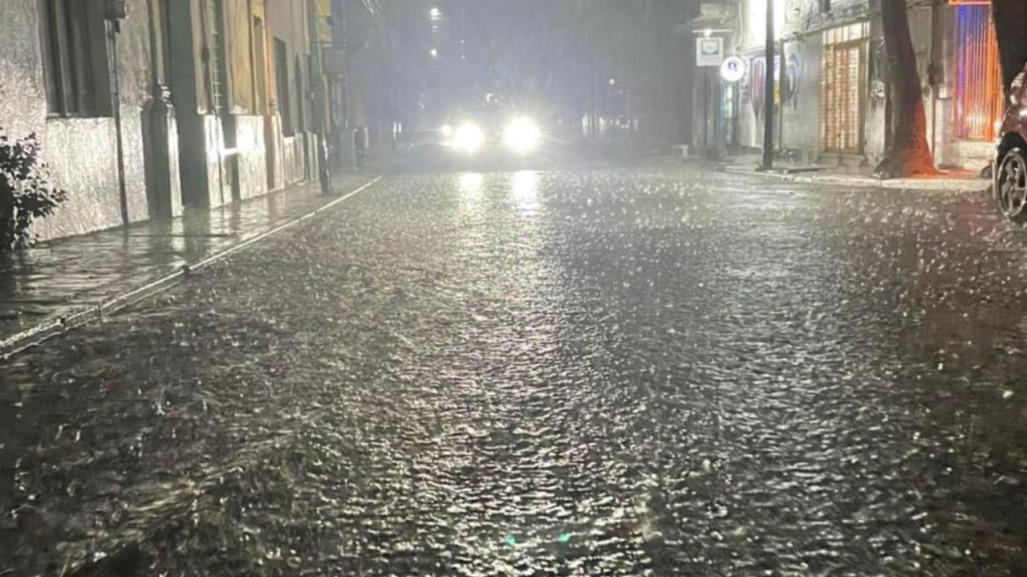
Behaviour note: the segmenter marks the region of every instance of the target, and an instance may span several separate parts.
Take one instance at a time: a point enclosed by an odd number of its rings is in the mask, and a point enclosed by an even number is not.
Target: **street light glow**
[[[431,48],[430,51],[430,56],[433,58],[437,58],[438,56],[438,50],[435,48]]]
[[[441,19],[442,15],[441,10],[437,7],[432,7],[430,10],[430,20],[437,20]]]

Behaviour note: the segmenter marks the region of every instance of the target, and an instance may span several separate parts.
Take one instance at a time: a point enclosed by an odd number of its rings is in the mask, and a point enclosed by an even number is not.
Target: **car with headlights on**
[[[544,133],[539,123],[530,115],[518,113],[500,115],[499,114],[462,115],[443,125],[439,130],[443,145],[456,157],[462,159],[524,159],[540,151],[544,143]]]

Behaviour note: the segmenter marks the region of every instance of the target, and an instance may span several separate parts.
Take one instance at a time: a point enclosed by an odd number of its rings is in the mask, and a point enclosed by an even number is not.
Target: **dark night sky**
[[[402,86],[400,100],[422,102],[428,115],[444,114],[447,110],[483,101],[485,93],[497,93],[507,102],[569,109],[580,105],[587,96],[591,82],[613,77],[641,76],[648,69],[660,68],[665,45],[674,24],[685,22],[694,3],[690,0],[395,0],[386,7],[393,40],[391,80]],[[430,12],[436,6],[442,18],[432,21]]]

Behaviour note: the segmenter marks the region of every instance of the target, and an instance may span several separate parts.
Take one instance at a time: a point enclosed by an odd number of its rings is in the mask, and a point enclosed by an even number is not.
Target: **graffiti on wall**
[[[774,74],[775,81],[774,94],[774,102],[775,106],[785,105],[795,110],[799,108],[800,82],[803,71],[803,62],[801,56],[797,53],[793,53],[787,57],[785,65],[785,78],[781,82],[780,73],[780,56],[775,57]],[[744,94],[748,95],[754,113],[758,118],[762,117],[765,104],[766,59],[762,57],[755,57],[750,62],[748,82],[743,86]]]
[[[767,72],[766,68],[766,59],[761,57],[751,59],[750,68],[750,78],[751,102],[755,116],[758,118],[762,118],[765,105],[765,84]],[[775,105],[777,100],[777,94],[775,90]]]
[[[802,71],[801,66],[802,61],[798,53],[792,53],[787,59],[784,85],[783,90],[784,103],[793,110],[797,110],[799,106],[800,80]]]

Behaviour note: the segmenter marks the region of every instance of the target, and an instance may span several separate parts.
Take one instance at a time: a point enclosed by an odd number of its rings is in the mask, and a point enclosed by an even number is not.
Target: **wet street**
[[[401,171],[319,216],[235,255],[157,298],[18,355],[0,369],[0,575],[621,576],[1024,576],[1027,565],[1027,236],[1000,219],[984,195],[832,188],[690,168],[654,166],[504,171]]]

